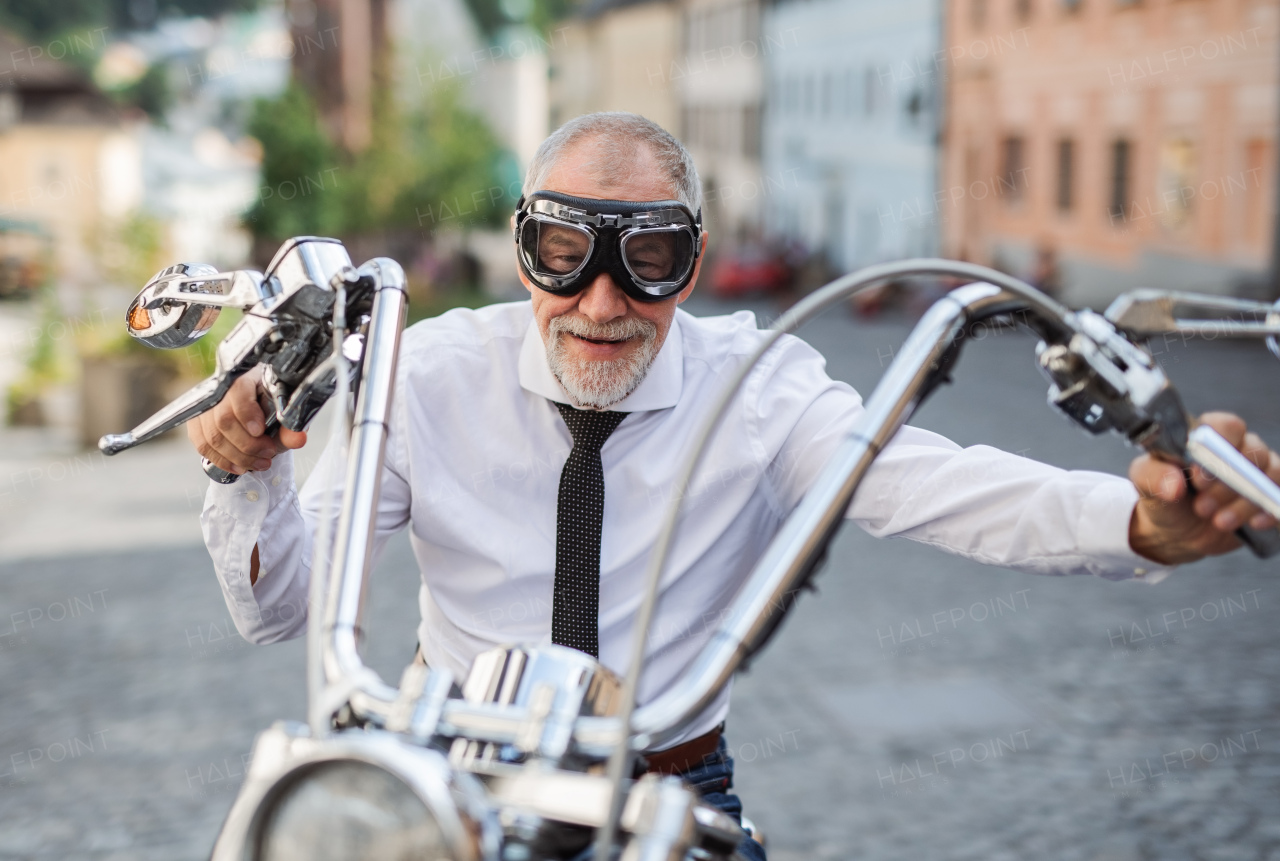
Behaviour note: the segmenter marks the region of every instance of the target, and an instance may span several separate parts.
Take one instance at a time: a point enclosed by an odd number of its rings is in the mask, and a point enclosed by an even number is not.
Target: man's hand
[[[218,406],[187,422],[187,434],[198,452],[222,469],[240,475],[251,470],[264,470],[270,467],[272,458],[283,451],[300,448],[306,441],[306,433],[281,428],[276,437],[264,436],[266,418],[258,400],[260,390],[261,368],[245,374],[236,381]]]
[[[1229,552],[1242,545],[1234,532],[1244,524],[1260,530],[1276,527],[1276,521],[1197,466],[1191,469],[1191,481],[1196,493],[1188,493],[1183,469],[1146,454],[1133,461],[1128,474],[1141,495],[1130,521],[1130,545],[1138,553],[1161,564],[1179,564]],[[1275,481],[1280,481],[1280,456],[1270,450],[1256,434],[1249,433],[1243,420],[1229,413],[1205,413],[1199,421],[1210,426],[1241,451]]]

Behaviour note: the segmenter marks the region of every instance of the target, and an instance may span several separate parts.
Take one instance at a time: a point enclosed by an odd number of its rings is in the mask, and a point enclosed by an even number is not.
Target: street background
[[[282,240],[305,233],[341,237],[356,262],[387,254],[407,268],[413,318],[520,297],[507,222],[535,147],[565,120],[596,109],[642,112],[684,141],[700,167],[710,251],[690,310],[706,315],[750,307],[763,325],[826,280],[869,264],[927,254],[969,260],[1016,274],[1073,306],[1102,308],[1123,291],[1145,286],[1272,300],[1280,297],[1276,220],[1280,6],[1269,0],[175,0],[0,0],[0,622],[0,859],[195,859],[205,856],[241,782],[253,736],[275,719],[303,717],[302,641],[253,648],[235,634],[201,542],[198,517],[207,482],[181,432],[108,460],[94,448],[99,435],[128,428],[212,370],[212,348],[237,320],[230,310],[198,346],[161,354],[130,342],[122,319],[129,300],[158,269],[182,260],[263,269]],[[728,732],[740,792],[776,859],[1001,859],[1030,856],[1095,861],[1280,860],[1280,630],[1274,566],[1241,554],[1184,568],[1159,585],[1019,576],[850,529],[839,538],[818,584],[737,688]],[[1113,438],[1089,439],[1050,411],[1026,334],[988,331],[968,346],[957,374],[915,421],[967,445],[984,443],[1062,466],[1123,473],[1132,454]],[[1150,344],[1192,408],[1238,411],[1274,447],[1280,445],[1280,368],[1261,344],[1170,339]],[[827,356],[831,373],[868,395],[921,312],[951,285],[910,279],[833,310],[802,333]],[[404,538],[391,543],[373,580],[367,660],[393,681],[414,650],[417,575]],[[310,464],[323,430],[298,460]]]

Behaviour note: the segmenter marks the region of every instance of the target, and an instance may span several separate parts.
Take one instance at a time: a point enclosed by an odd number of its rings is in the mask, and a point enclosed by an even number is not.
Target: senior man
[[[558,643],[587,651],[621,674],[641,596],[644,569],[680,464],[716,392],[763,338],[750,314],[698,319],[676,308],[694,289],[708,237],[701,227],[699,178],[687,150],[660,127],[632,113],[580,116],[550,135],[532,160],[514,221],[517,268],[531,300],[449,313],[411,327],[404,335],[377,522],[379,544],[408,524],[421,575],[421,657],[462,677],[478,652],[507,642]],[[847,515],[874,536],[900,535],[991,564],[1033,572],[1158,580],[1173,565],[1236,548],[1235,528],[1275,524],[1226,488],[1197,473],[1194,504],[1180,470],[1143,456],[1133,462],[1130,480],[1096,473],[1062,470],[982,446],[964,448],[928,431],[906,426],[876,462]],[[826,376],[823,357],[799,339],[787,337],[752,372],[724,422],[697,484],[690,490],[648,648],[639,697],[649,701],[673,683],[712,633],[702,621],[724,610],[767,543],[864,408],[855,390]],[[267,439],[252,377],[246,376],[219,406],[187,426],[198,451],[223,468],[246,476],[234,486],[211,484],[202,518],[205,536],[232,616],[244,637],[261,644],[296,636],[304,631],[306,602],[311,552],[323,481],[295,493],[290,453],[306,436],[286,431]],[[742,808],[729,790],[732,770],[720,733],[730,704],[726,689],[671,748],[647,755],[648,768],[685,775],[712,802],[736,817]],[[1206,419],[1279,479],[1280,461],[1233,416]],[[747,840],[743,855],[763,859],[763,849]],[[329,476],[327,450],[313,475]]]

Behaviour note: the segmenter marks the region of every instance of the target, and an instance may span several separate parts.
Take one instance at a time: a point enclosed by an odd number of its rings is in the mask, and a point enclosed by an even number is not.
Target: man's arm
[[[1193,477],[1202,491],[1189,503],[1179,469],[1141,457],[1134,464],[1136,482],[1096,472],[1062,470],[986,446],[961,447],[937,434],[906,426],[877,459],[850,507],[848,516],[876,536],[903,536],[990,564],[1044,574],[1088,573],[1112,579],[1144,578],[1152,582],[1165,576],[1158,568],[1238,547],[1231,518],[1205,520],[1223,509],[1239,520],[1257,513],[1228,490],[1209,482],[1201,473]],[[780,453],[768,472],[783,514],[797,503],[863,410],[860,398],[848,386],[828,379],[820,356],[800,341],[789,341],[756,376],[758,426],[765,449]],[[1212,415],[1205,418],[1233,442],[1260,457],[1265,448],[1256,438],[1246,442],[1243,424],[1231,417],[1224,426]],[[1275,456],[1267,453],[1272,476],[1278,475]],[[1161,500],[1159,492],[1177,495]]]
[[[314,525],[305,520],[294,485],[292,452],[275,457],[268,469],[246,473],[231,486],[210,482],[201,516],[203,534],[232,619],[241,635],[251,642],[265,644],[299,636],[305,629],[311,561],[311,543]]]
[[[233,485],[210,484],[201,518],[204,536],[232,618],[242,636],[254,643],[269,643],[302,635],[307,617],[312,544],[325,490],[335,495],[328,514],[336,520],[345,468],[327,446],[301,498],[295,487],[292,449],[305,442],[305,434],[282,430],[279,441],[261,436],[265,420],[257,396],[257,374],[243,376],[220,405],[187,425],[189,435],[199,451],[222,468],[242,476]],[[391,456],[383,474],[375,552],[408,520],[409,485],[390,467]]]

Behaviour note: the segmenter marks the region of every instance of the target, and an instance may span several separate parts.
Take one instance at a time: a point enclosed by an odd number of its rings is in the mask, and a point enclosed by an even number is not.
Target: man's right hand
[[[280,428],[276,436],[264,436],[266,417],[259,403],[262,370],[261,366],[240,377],[217,406],[189,421],[186,426],[189,437],[197,451],[221,469],[239,475],[251,470],[264,470],[270,467],[272,458],[283,451],[300,448],[306,441],[306,433]]]

